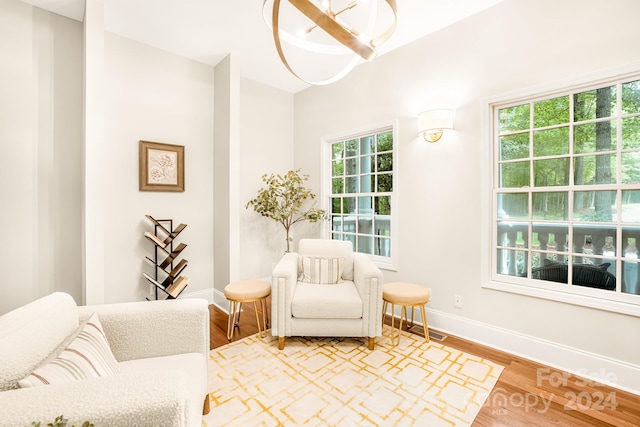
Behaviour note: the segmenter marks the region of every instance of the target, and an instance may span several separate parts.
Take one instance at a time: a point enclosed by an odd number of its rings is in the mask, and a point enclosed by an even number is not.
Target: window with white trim
[[[395,269],[395,221],[394,184],[395,134],[393,125],[386,125],[343,137],[326,141],[327,148],[324,161],[326,174],[325,191],[328,208],[331,216],[329,234],[332,239],[351,241],[355,251],[367,254],[382,268]]]
[[[640,73],[633,76],[534,97],[491,104],[493,158],[492,189],[491,280],[529,288],[537,288],[640,306],[640,283],[637,247],[640,243]]]

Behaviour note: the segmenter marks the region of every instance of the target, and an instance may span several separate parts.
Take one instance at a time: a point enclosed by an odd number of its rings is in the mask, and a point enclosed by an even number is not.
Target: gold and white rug
[[[209,363],[209,383],[211,410],[203,419],[203,426],[412,426],[470,426],[504,369],[499,365],[433,341],[426,343],[423,337],[403,331],[399,346],[390,346],[389,329],[385,325],[384,336],[376,339],[375,350],[370,351],[362,339],[340,338],[286,338],[284,350],[277,350],[277,340],[270,335],[261,339],[257,334],[210,351]]]

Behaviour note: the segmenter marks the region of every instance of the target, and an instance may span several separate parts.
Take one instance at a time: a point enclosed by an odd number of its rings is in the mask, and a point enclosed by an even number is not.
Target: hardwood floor
[[[582,379],[573,375],[533,362],[529,360],[449,335],[441,343],[450,347],[487,359],[504,366],[504,370],[498,382],[474,422],[473,427],[534,426],[553,426],[584,427],[599,426],[636,427],[640,426],[640,396]],[[227,314],[215,306],[210,304],[210,345],[211,349],[227,344]],[[233,339],[235,340],[257,333],[257,326],[253,304],[244,304],[239,326],[234,331]]]

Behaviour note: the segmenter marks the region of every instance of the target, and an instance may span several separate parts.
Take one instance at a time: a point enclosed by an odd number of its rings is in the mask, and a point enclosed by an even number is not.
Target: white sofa
[[[202,299],[185,299],[86,306],[78,306],[70,295],[57,292],[44,297],[10,312],[0,317],[0,426],[27,427],[35,420],[45,425],[61,414],[69,420],[68,426],[89,421],[98,427],[137,426],[202,426],[203,402],[207,401],[207,359],[209,351],[209,315],[207,301]],[[52,384],[18,389],[17,382],[48,358],[53,351],[93,313],[97,313],[109,346],[117,362],[118,373],[107,376],[78,380],[62,384]]]
[[[297,336],[352,337],[367,337],[370,350],[374,348],[375,338],[382,335],[382,292],[383,276],[381,271],[366,254],[354,252],[350,241],[344,241],[325,239],[301,239],[298,246],[298,252],[285,253],[272,272],[272,325],[271,334],[278,337],[278,348],[284,348],[285,337]],[[308,283],[301,272],[303,257],[328,260],[340,259],[340,273],[336,283]]]

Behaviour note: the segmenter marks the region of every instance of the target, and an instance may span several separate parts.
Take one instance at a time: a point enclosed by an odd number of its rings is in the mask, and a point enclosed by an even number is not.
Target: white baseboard
[[[208,303],[214,305],[224,312],[228,314],[228,308],[229,302],[226,298],[223,291],[220,291],[216,289],[210,289],[187,293],[182,293],[179,298],[202,298],[207,299]]]
[[[640,366],[621,361],[519,333],[464,318],[447,313],[434,310],[428,310],[427,320],[430,328],[481,344],[564,371],[574,374],[598,384],[603,384],[635,394],[640,395]],[[541,372],[538,379],[558,381],[558,378],[549,378],[547,373]]]
[[[213,304],[223,311],[224,312],[228,314],[229,310],[229,302],[226,298],[224,294],[224,292],[214,289],[213,292]]]
[[[184,292],[180,294],[180,298],[202,298],[207,300],[209,304],[214,304],[215,295],[214,297],[215,290],[211,289],[205,289],[207,290],[203,290],[192,292]]]

